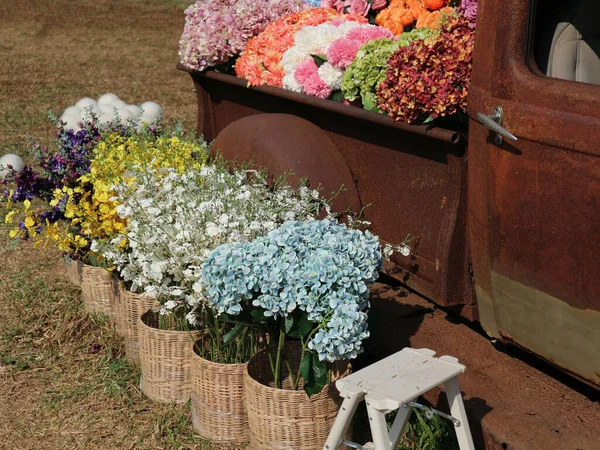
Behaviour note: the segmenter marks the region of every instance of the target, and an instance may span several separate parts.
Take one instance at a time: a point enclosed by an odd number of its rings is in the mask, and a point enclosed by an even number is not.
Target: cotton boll
[[[105,125],[114,120],[114,115],[113,113],[109,113],[101,112],[98,117],[98,121],[100,125]]]
[[[112,106],[118,109],[124,108],[128,105],[126,103],[119,99],[113,102],[112,101]]]
[[[0,157],[0,179],[5,179],[8,174],[13,171],[7,167],[10,165],[14,171],[18,172],[22,171],[24,167],[24,163],[22,159],[18,155],[14,154],[7,154]]]
[[[63,114],[60,118],[61,121],[65,123],[65,129],[72,129],[78,131],[80,128],[77,122],[81,121],[81,108],[73,106],[68,108],[67,108]]]
[[[118,101],[120,101],[119,97],[116,95],[111,93],[107,93],[99,97],[97,103],[100,105],[109,104],[113,104]]]
[[[66,108],[61,117],[69,116],[76,117],[80,118],[81,116],[82,110],[83,109],[78,106],[74,105],[67,108]]]
[[[93,99],[86,97],[85,97],[81,99],[74,105],[76,106],[83,110],[93,105],[97,105],[97,102]]]
[[[115,108],[112,104],[101,104],[103,105],[99,105],[100,112],[99,117],[101,125],[111,121],[114,121],[116,117],[116,113]]]
[[[135,105],[127,105],[127,109],[133,114],[135,120],[136,119],[141,115],[141,108]]]
[[[99,116],[101,112],[100,108],[96,102],[93,102],[95,103],[89,105],[84,108],[83,107],[83,111],[81,115],[83,121],[90,120],[92,119],[91,115],[93,114],[97,117]]]
[[[119,115],[120,121],[119,123],[123,125],[127,125],[130,121],[135,121],[136,117],[136,116],[126,105],[116,109],[117,110]]]
[[[141,105],[142,112],[141,121],[144,122],[151,123],[158,119],[162,118],[162,109],[158,104],[154,102],[149,101],[145,102]]]

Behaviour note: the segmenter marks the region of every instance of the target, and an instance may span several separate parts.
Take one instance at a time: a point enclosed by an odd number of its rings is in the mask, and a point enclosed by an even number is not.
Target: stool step
[[[377,407],[386,405],[387,409],[397,409],[405,402],[411,401],[426,392],[465,371],[465,367],[454,358],[449,356],[435,357],[435,352],[427,349],[416,349],[406,348],[395,354],[337,381],[336,386],[340,392],[348,390],[362,390]]]

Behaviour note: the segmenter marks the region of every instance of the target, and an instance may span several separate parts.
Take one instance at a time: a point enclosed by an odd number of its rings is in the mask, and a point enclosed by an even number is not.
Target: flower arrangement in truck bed
[[[359,48],[367,41],[380,38],[394,36],[388,30],[372,25],[349,21],[338,24],[326,23],[315,26],[306,26],[296,33],[293,46],[284,53],[282,63],[285,73],[283,80],[283,87],[295,91],[322,98],[329,98],[333,92],[340,89],[343,71],[354,59]]]
[[[119,251],[123,236],[117,236],[107,245],[98,245],[98,251],[114,265],[123,279],[132,283],[131,290],[155,297],[163,306],[162,313],[176,315],[180,324],[186,321],[186,314],[192,326],[198,325],[194,312],[203,298],[199,293],[200,266],[213,249],[224,243],[243,242],[268,233],[287,220],[306,220],[315,218],[322,210],[329,214],[329,207],[317,192],[302,186],[296,191],[282,179],[269,186],[260,174],[235,167],[231,172],[224,164],[218,163],[181,173],[172,168],[146,170],[135,175],[135,183],[120,183],[117,189],[118,212],[120,219],[128,221],[125,230],[130,251],[126,253]]]
[[[377,89],[377,104],[380,109],[388,114],[397,122],[424,122],[466,111],[467,93],[471,77],[474,32],[468,20],[460,16],[450,17],[439,35],[422,40],[413,41],[408,46],[399,48],[388,61],[385,79]]]
[[[185,10],[186,18],[184,30],[179,43],[179,55],[182,65],[189,69],[201,71],[214,66],[218,66],[226,63],[241,53],[246,47],[248,40],[260,33],[268,25],[284,15],[301,11],[309,6],[301,0],[199,0]]]
[[[362,350],[363,341],[369,336],[367,317],[369,286],[377,280],[382,261],[379,239],[370,233],[348,228],[331,220],[319,220],[307,222],[287,222],[267,235],[246,243],[224,245],[214,250],[203,264],[200,284],[210,306],[225,319],[243,325],[264,327],[271,337],[274,379],[276,388],[281,388],[281,368],[285,359],[283,342],[290,338],[299,339],[302,344],[302,360],[298,373],[292,375],[292,384],[295,390],[301,385],[309,395],[320,391],[328,381],[326,366],[335,361],[355,358]]]
[[[314,26],[328,22],[335,24],[350,21],[365,23],[366,19],[359,15],[352,14],[342,15],[331,9],[316,8],[303,11],[285,16],[267,26],[265,30],[249,41],[247,47],[238,59],[235,66],[235,71],[238,77],[244,78],[252,85],[268,84],[273,86],[282,87],[285,71],[281,61],[285,52],[294,45],[294,35],[305,26]]]

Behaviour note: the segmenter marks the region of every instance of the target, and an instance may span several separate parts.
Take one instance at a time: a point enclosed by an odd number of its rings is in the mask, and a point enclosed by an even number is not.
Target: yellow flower
[[[12,223],[12,218],[16,213],[16,211],[14,210],[10,211],[9,211],[5,217],[5,223],[10,224],[8,223]]]
[[[27,228],[33,228],[35,225],[35,220],[30,216],[29,216],[25,218],[24,223]]]
[[[29,210],[29,209],[31,205],[31,204],[30,200],[26,200],[23,202],[25,209],[25,211]]]

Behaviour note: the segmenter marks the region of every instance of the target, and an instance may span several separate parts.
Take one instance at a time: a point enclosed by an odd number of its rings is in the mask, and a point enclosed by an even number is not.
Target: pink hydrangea
[[[385,28],[367,24],[363,24],[351,29],[345,36],[333,42],[329,47],[327,52],[328,60],[333,66],[344,70],[355,58],[358,51],[365,43],[376,39],[389,38],[393,38],[393,33]]]

